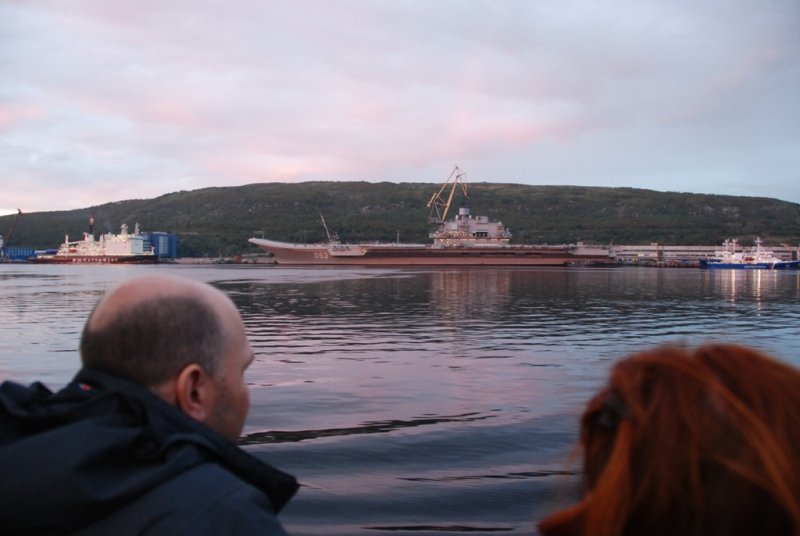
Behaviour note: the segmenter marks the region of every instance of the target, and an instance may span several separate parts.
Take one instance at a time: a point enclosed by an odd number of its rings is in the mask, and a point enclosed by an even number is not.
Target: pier
[[[701,245],[697,246],[678,246],[653,243],[647,245],[615,245],[609,246],[609,257],[621,264],[630,264],[654,266],[679,266],[694,267],[699,266],[699,260],[703,258],[714,257],[716,252],[722,249],[722,245],[712,246]],[[800,253],[798,247],[783,245],[766,247],[783,260],[798,260]],[[736,251],[742,251],[748,248],[739,246]]]

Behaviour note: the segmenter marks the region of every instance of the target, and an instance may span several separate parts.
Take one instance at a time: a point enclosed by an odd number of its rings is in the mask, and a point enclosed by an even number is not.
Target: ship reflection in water
[[[717,273],[708,273],[707,283],[717,287],[719,295],[732,304],[739,302],[755,305],[757,311],[761,310],[766,302],[773,300],[775,295],[780,293],[786,282],[793,279],[800,280],[800,272],[790,272],[783,274],[777,274],[773,271],[755,270],[744,271],[740,270],[721,270]],[[800,301],[800,292],[795,296]]]
[[[615,360],[629,352],[667,342],[742,341],[800,365],[800,277],[797,272],[619,268],[464,268],[391,269],[206,266],[127,266],[112,270],[96,266],[8,265],[0,267],[0,375],[26,381],[43,379],[52,386],[68,381],[77,366],[77,343],[82,324],[101,292],[117,281],[148,270],[164,270],[212,283],[228,293],[240,308],[257,357],[247,374],[252,396],[251,412],[241,442],[249,451],[298,476],[304,487],[281,515],[289,534],[300,535],[450,534],[507,532],[533,535],[536,520],[573,499],[579,482],[570,456],[576,437],[577,415]]]

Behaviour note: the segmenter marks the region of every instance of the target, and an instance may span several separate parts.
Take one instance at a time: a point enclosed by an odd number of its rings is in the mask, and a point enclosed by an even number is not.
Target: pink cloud
[[[165,97],[146,103],[141,111],[141,118],[145,119],[150,122],[190,128],[201,126],[203,122],[201,115],[184,102],[178,100]]]
[[[306,177],[325,173],[330,170],[326,166],[315,163],[315,157],[290,157],[272,154],[266,151],[260,153],[251,152],[239,153],[216,152],[203,158],[201,162],[203,169],[212,176],[222,177],[226,180],[235,183],[269,181],[293,182],[301,180]]]
[[[0,130],[8,130],[16,126],[21,122],[32,119],[38,119],[46,115],[44,111],[38,107],[26,105],[0,105]]]

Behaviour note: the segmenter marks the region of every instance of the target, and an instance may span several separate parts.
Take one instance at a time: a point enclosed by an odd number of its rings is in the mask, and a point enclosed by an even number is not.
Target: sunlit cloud
[[[587,1],[461,1],[380,3],[355,0],[282,2],[243,1],[223,6],[212,0],[165,0],[145,10],[132,0],[49,0],[38,2],[8,1],[0,5],[0,61],[4,66],[0,105],[0,205],[29,211],[77,208],[121,199],[154,197],[172,191],[266,181],[341,180],[440,181],[457,162],[476,180],[549,184],[618,186],[737,195],[762,195],[800,202],[797,184],[800,104],[795,94],[800,84],[800,5],[793,0],[735,0],[723,3]]]

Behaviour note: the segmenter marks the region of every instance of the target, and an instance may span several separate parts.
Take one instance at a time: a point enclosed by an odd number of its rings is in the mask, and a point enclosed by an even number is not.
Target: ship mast
[[[428,220],[429,224],[440,224],[444,222],[453,200],[457,187],[461,187],[465,202],[468,201],[468,191],[467,186],[463,179],[465,173],[456,165],[454,169],[438,191],[434,193],[426,205],[431,211]],[[441,196],[450,185],[449,194],[446,201]]]

